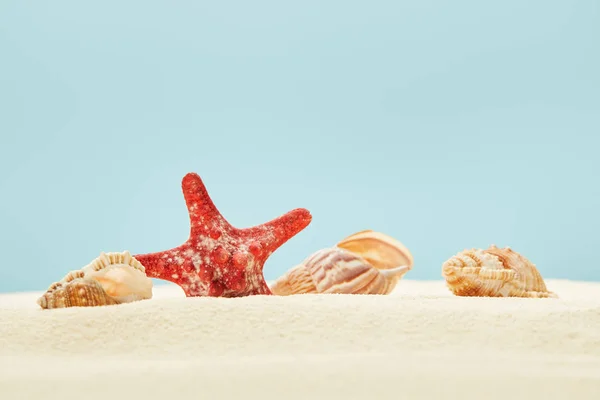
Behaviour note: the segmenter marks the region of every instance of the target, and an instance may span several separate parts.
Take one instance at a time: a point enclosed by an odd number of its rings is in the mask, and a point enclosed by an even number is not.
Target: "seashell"
[[[558,298],[555,293],[548,291],[541,275],[534,264],[526,258],[508,247],[501,249],[492,244],[487,250],[477,249],[466,250],[457,254],[445,262],[442,267],[442,274],[450,291],[457,296],[501,297]]]
[[[383,234],[371,231],[362,231],[347,238],[340,242],[342,246],[322,249],[314,253],[298,265],[288,271],[271,285],[271,291],[277,295],[288,295],[314,293],[363,294],[388,294],[393,290],[397,283],[412,267],[412,256],[404,246]],[[406,265],[398,264],[405,261]]]
[[[48,289],[45,294],[38,299],[37,303],[44,309],[51,309],[56,308],[113,305],[152,298],[152,281],[146,275],[144,266],[127,251],[120,253],[101,253],[99,257],[86,266],[79,270],[69,272],[61,281],[53,283]]]
[[[347,250],[359,255],[376,268],[380,270],[392,269],[401,266],[408,266],[410,270],[414,263],[413,257],[409,250],[399,241],[385,234],[371,230],[364,230],[349,236],[337,243],[337,247]],[[395,275],[396,282],[402,277]]]

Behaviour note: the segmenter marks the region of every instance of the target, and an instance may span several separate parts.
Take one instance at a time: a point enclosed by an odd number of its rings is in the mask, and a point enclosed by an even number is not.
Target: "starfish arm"
[[[201,235],[205,236],[210,234],[216,230],[226,230],[231,228],[229,224],[217,209],[209,195],[207,190],[199,175],[195,173],[187,173],[182,180],[182,188],[187,207],[189,212],[191,236],[196,236]]]
[[[250,228],[243,229],[243,235],[249,238],[254,238],[261,246],[265,254],[268,255],[272,253],[278,248],[309,225],[312,219],[310,212],[302,208],[298,208],[287,213],[277,218],[263,224]]]
[[[171,281],[174,281],[177,277],[173,276],[177,271],[176,265],[185,262],[181,255],[189,246],[183,245],[173,249],[160,252],[143,254],[137,254],[132,256],[144,266],[147,277]]]
[[[273,294],[269,287],[265,281],[262,281],[258,287],[250,291],[247,295],[271,295]]]

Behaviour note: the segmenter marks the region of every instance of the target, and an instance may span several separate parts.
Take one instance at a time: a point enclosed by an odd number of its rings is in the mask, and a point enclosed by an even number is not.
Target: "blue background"
[[[535,262],[545,278],[599,280],[600,168],[600,2],[594,1],[297,1],[39,1],[0,1],[0,187],[2,203],[0,210],[0,291],[42,290],[69,271],[83,266],[104,251],[152,252],[177,246],[188,238],[188,218],[180,186],[182,177],[191,170],[200,174],[217,206],[231,223],[241,228],[265,222],[299,206],[310,209],[314,222],[270,257],[263,272],[272,280],[313,252],[367,227],[395,236],[413,251],[415,266],[406,279],[439,279],[442,261],[465,248],[509,245]]]

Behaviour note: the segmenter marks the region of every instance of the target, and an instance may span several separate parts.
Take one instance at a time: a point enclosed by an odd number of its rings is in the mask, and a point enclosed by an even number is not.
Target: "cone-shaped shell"
[[[334,247],[320,250],[309,257],[301,264],[291,269],[273,283],[270,290],[276,295],[287,295],[312,293],[335,294],[389,294],[394,288],[396,283],[410,268],[406,266],[401,266],[393,269],[379,270],[358,255],[344,249]]]
[[[38,305],[44,309],[61,308],[79,306],[100,306],[124,303],[152,298],[152,281],[145,275],[145,269],[141,263],[131,256],[128,251],[120,253],[103,253],[89,264],[80,270],[69,272],[62,280],[51,285],[43,296],[38,299]]]
[[[534,264],[523,256],[507,247],[502,249],[493,245],[484,250],[478,249],[466,250],[457,254],[445,262],[442,267],[442,275],[445,279],[447,286],[452,293],[458,296],[500,297],[516,297],[553,298],[558,297],[555,293],[548,291],[541,275]]]

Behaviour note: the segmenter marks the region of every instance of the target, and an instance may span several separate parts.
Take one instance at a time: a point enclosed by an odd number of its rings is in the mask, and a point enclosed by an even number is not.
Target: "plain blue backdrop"
[[[310,209],[314,222],[270,257],[263,272],[272,280],[313,252],[354,232],[370,228],[392,235],[409,247],[416,263],[406,279],[440,279],[442,261],[467,247],[510,246],[535,262],[545,278],[600,280],[599,244],[600,208],[600,2],[591,1],[320,1],[38,1],[1,0],[0,5],[0,247],[0,291],[42,290],[69,271],[83,266],[104,251],[153,252],[177,246],[188,238],[188,218],[180,186],[182,177],[191,170],[200,174],[217,206],[233,225],[243,227],[259,224],[300,206]]]

